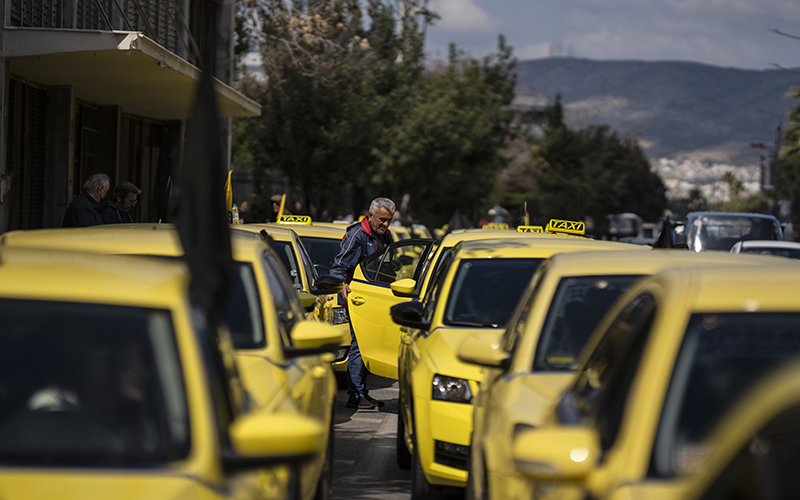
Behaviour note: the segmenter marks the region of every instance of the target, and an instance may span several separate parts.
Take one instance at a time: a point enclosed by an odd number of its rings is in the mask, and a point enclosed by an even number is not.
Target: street
[[[335,425],[334,475],[332,499],[374,499],[390,500],[410,498],[411,483],[409,471],[400,469],[397,465],[395,457],[396,430],[399,388],[397,381],[372,375],[370,376],[367,383],[371,396],[386,403],[382,408],[370,410],[357,410],[344,407],[347,401],[347,391],[341,388],[338,392]]]

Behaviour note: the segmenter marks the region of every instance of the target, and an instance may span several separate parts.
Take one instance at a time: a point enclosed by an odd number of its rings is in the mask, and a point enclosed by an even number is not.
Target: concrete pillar
[[[120,172],[120,161],[119,157],[120,147],[120,135],[122,115],[120,106],[111,106],[99,106],[97,109],[97,118],[98,142],[95,153],[95,162],[99,171],[108,175],[111,179],[111,189],[113,190],[118,184],[127,180],[126,173]]]
[[[49,87],[45,134],[46,138],[43,224],[44,228],[61,227],[66,208],[72,200],[72,191],[73,183],[83,183],[82,179],[74,179],[74,149],[75,113],[76,103],[72,86],[68,87]]]

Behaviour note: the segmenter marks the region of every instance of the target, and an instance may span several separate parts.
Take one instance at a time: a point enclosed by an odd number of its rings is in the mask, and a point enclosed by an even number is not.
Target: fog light
[[[347,358],[349,351],[349,346],[344,347],[340,348],[336,351],[336,354],[334,362],[339,362],[343,361]]]
[[[348,309],[341,307],[336,307],[331,309],[333,314],[332,319],[332,325],[346,324],[349,323],[349,318]]]
[[[469,455],[470,447],[436,440],[435,443],[435,454],[434,459],[436,463],[456,468],[463,470],[467,470],[467,459]]]

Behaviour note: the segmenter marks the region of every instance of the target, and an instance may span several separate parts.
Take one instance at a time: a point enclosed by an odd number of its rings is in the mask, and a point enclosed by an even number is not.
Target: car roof
[[[260,223],[246,224],[244,226],[250,226],[254,229],[265,229],[269,232],[273,229],[291,229],[301,237],[317,237],[341,240],[346,231],[347,226],[339,224],[335,226],[329,225],[321,226],[314,222],[312,225],[298,224],[261,223]]]
[[[13,231],[0,235],[0,245],[20,247],[22,246],[67,251],[77,251],[102,254],[153,255],[171,257],[179,257],[185,254],[174,224],[133,224],[131,225],[111,225],[82,228],[67,228]],[[230,238],[234,259],[246,261],[252,260],[257,245],[253,243],[256,239]]]
[[[800,248],[800,242],[787,241],[771,240],[746,240],[738,242],[742,247],[775,248]]]
[[[294,225],[287,227],[289,225],[265,224],[248,224],[231,225],[232,235],[237,237],[246,236],[244,233],[258,234],[261,230],[265,230],[275,241],[293,241],[292,235],[297,234],[294,230]]]
[[[800,266],[783,264],[772,266],[716,266],[712,268],[682,269],[672,269],[661,272],[651,278],[661,283],[668,294],[685,298],[689,310],[699,312],[727,312],[800,311],[800,304],[795,295],[800,289]]]
[[[187,267],[180,262],[140,256],[102,255],[80,252],[21,247],[17,248],[2,246],[0,250],[0,297],[39,300],[97,303],[157,308],[174,307],[185,299],[189,276]]]
[[[800,267],[800,264],[781,257],[768,256],[753,254],[734,254],[727,252],[689,252],[684,249],[655,249],[647,252],[624,250],[606,251],[600,258],[593,252],[576,252],[554,255],[550,260],[550,271],[566,276],[578,276],[608,274],[653,274],[672,267],[695,268],[722,265],[762,266],[791,265]]]
[[[650,252],[650,248],[617,242],[579,238],[540,237],[527,238],[507,238],[485,239],[459,242],[457,257],[462,259],[471,258],[490,258],[495,257],[510,258],[548,257],[560,251],[627,250],[634,252]]]
[[[491,239],[508,239],[531,238],[551,238],[587,240],[592,241],[592,239],[583,236],[558,233],[535,233],[519,232],[506,229],[479,229],[472,228],[468,229],[454,231],[446,234],[442,240],[442,245],[449,246],[453,246],[461,241],[473,241]]]

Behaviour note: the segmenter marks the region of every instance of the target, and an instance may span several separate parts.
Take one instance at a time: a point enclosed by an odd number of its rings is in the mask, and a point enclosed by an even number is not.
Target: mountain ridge
[[[597,60],[570,57],[552,57],[518,62],[516,91],[519,96],[544,96],[551,100],[560,93],[567,123],[578,128],[594,124],[607,124],[619,133],[637,136],[649,158],[687,158],[712,162],[726,162],[737,165],[758,164],[761,151],[752,149],[750,143],[764,143],[772,150],[777,125],[784,123],[789,110],[800,103],[799,99],[788,99],[787,94],[793,86],[800,86],[800,76],[795,71],[779,69],[755,70],[717,66],[691,61]]]

